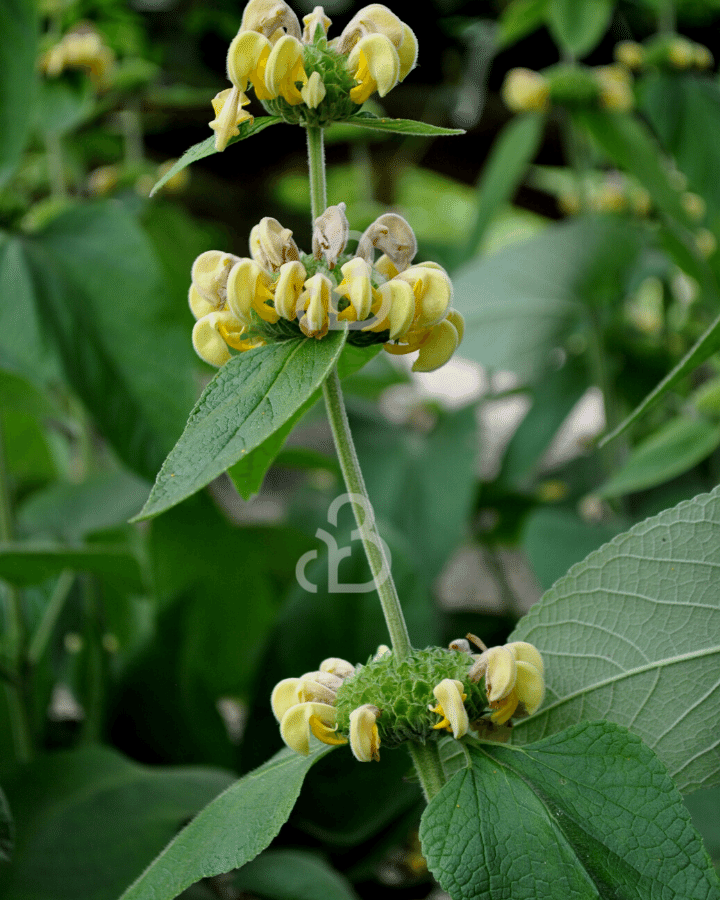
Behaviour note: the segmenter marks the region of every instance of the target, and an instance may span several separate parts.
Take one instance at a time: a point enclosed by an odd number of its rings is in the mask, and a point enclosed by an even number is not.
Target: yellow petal
[[[395,340],[404,336],[412,324],[415,313],[415,295],[410,285],[406,282],[394,279],[380,286],[377,291],[383,300],[383,310],[387,309],[386,319],[381,319],[383,324],[387,323],[390,339]]]
[[[324,12],[323,7],[317,5],[310,14],[306,15],[303,19],[304,26],[302,39],[304,44],[312,44],[314,40],[317,28],[319,27],[324,35],[326,35],[331,24],[331,20]]]
[[[191,284],[188,298],[190,309],[197,321],[209,313],[217,310],[216,304],[208,300],[200,294],[195,285]]]
[[[458,739],[467,733],[469,725],[469,720],[463,701],[465,696],[462,691],[463,685],[459,680],[451,679],[445,679],[433,688],[433,694],[439,702],[442,713],[449,724],[454,738]],[[436,724],[435,729],[441,726]]]
[[[458,336],[458,344],[461,343],[464,335],[464,326],[465,328],[464,318],[460,312],[451,308],[447,314],[446,318],[456,329]]]
[[[382,34],[371,34],[362,38],[356,45],[348,58],[348,66],[358,84],[350,93],[351,98],[355,103],[362,104],[375,90],[383,98],[399,81],[400,61],[397,50],[389,38]]]
[[[289,35],[284,35],[277,42],[273,48],[267,61],[265,72],[265,86],[269,93],[274,97],[282,95],[289,104],[296,105],[304,101],[295,84],[296,81],[308,82],[307,76],[303,68],[303,52],[302,45],[298,39]]]
[[[283,716],[280,725],[281,736],[286,745],[302,755],[309,755],[311,730],[310,723],[310,718],[315,717],[330,729],[336,724],[336,712],[333,706],[316,702],[307,702],[295,705],[289,708]]]
[[[380,740],[376,721],[380,714],[380,709],[367,703],[353,711],[350,715],[350,746],[354,756],[359,762],[379,761],[379,752]]]
[[[529,662],[519,659],[517,663],[517,677],[515,689],[519,702],[523,704],[528,714],[532,715],[540,706],[544,697],[545,686],[543,676],[539,670]]]
[[[255,31],[240,31],[230,44],[227,56],[227,72],[229,80],[243,92],[247,89],[248,81],[254,75],[253,83],[256,87],[256,77],[260,68],[264,68],[264,64],[270,55],[271,45],[267,37]],[[265,97],[259,99],[269,99]]]
[[[541,675],[544,671],[544,663],[541,655],[535,646],[526,642],[512,642],[505,645],[517,661],[523,661],[531,664],[538,670]]]
[[[328,311],[330,307],[332,291],[334,286],[330,279],[321,273],[317,273],[305,282],[304,290],[300,298],[299,302],[305,313],[299,323],[301,329],[306,336],[320,338],[327,334],[329,323]]]
[[[399,81],[402,81],[415,66],[417,61],[418,51],[418,44],[417,39],[413,31],[407,25],[403,23],[403,38],[400,44],[397,48],[400,61]]]
[[[270,287],[272,283],[268,274],[252,259],[244,258],[234,265],[230,273],[227,284],[227,302],[230,309],[241,322],[248,326],[252,324],[251,310],[255,310],[265,321],[276,322],[278,317],[274,309],[265,306],[264,300],[273,296]]]
[[[337,48],[339,53],[348,54],[364,36],[379,33],[389,38],[395,47],[400,47],[404,39],[404,26],[401,20],[387,7],[381,4],[371,4],[358,11],[345,28],[338,39]]]
[[[425,331],[444,319],[452,299],[452,285],[450,279],[442,268],[427,264],[418,264],[398,274],[397,278],[407,282],[412,286],[416,299],[416,312],[413,329],[419,331]]]
[[[312,109],[316,109],[320,104],[326,95],[326,89],[318,71],[311,73],[307,82],[300,91],[302,97],[306,105]]]
[[[372,297],[369,266],[365,260],[358,257],[355,257],[341,267],[341,271],[344,276],[336,291],[341,296],[347,297],[355,313],[356,320],[361,321],[367,318],[370,312]]]
[[[271,706],[276,719],[280,722],[287,710],[300,702],[298,695],[298,687],[300,683],[300,679],[296,678],[286,678],[276,685],[271,695]]]
[[[336,732],[336,726],[332,728],[328,727],[317,715],[311,715],[309,719],[309,723],[311,731],[321,742],[331,745],[344,745],[348,743],[348,739],[342,735]]]
[[[331,657],[322,661],[320,665],[320,671],[331,673],[342,679],[349,677],[355,674],[355,667],[347,661],[340,658]]]
[[[200,319],[196,322],[192,332],[192,341],[194,349],[201,358],[211,365],[219,367],[225,364],[231,357],[226,343],[220,332],[220,327],[228,317],[234,318],[228,310],[218,312],[212,312]]]
[[[280,268],[280,274],[275,286],[274,298],[275,308],[279,315],[290,321],[294,320],[303,306],[298,307],[299,299],[302,293],[306,275],[305,267],[298,261],[284,263]]]
[[[253,258],[264,270],[277,272],[283,264],[289,261],[299,260],[299,251],[295,242],[292,238],[292,230],[283,227],[277,219],[270,217],[264,217],[259,224],[253,227],[250,234],[250,251]]]
[[[239,260],[237,256],[219,251],[211,250],[203,253],[194,261],[191,272],[192,281],[200,295],[219,308],[225,303],[227,295],[226,287],[229,274],[232,268]]]
[[[413,363],[412,371],[419,372],[429,372],[434,371],[443,366],[453,355],[459,343],[457,330],[448,319],[444,320],[433,326],[426,340],[420,345],[418,359]]]
[[[508,696],[514,687],[517,675],[517,665],[514,657],[511,652],[504,647],[491,647],[479,655],[467,675],[471,680],[478,681],[483,676],[485,680],[485,687],[489,702],[494,703]]]
[[[208,123],[211,129],[215,130],[215,149],[219,152],[224,151],[231,137],[239,135],[239,125],[243,122],[248,120],[252,121],[254,117],[240,108],[250,102],[238,87],[225,90],[216,95],[211,102],[217,117]]]
[[[249,30],[258,32],[269,38],[277,34],[283,28],[284,32],[300,39],[301,35],[300,23],[297,17],[288,4],[282,0],[249,0],[244,10],[241,22],[241,31]]]

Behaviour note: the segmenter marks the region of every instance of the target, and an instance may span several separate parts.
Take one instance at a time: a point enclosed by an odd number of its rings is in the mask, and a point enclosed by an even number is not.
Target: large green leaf
[[[116,900],[129,881],[138,874],[193,815],[234,781],[231,773],[200,767],[153,769],[135,764],[107,748],[88,747],[40,757],[6,781],[5,785],[16,821],[16,849],[11,866],[0,866],[0,894],[7,900]]]
[[[191,164],[218,152],[215,147],[215,136],[211,135],[204,140],[190,147],[174,165],[157,181],[152,190],[150,196],[156,193],[175,175]],[[249,119],[239,128],[240,134],[228,140],[228,146],[253,136],[268,127],[283,122],[282,118],[278,116],[257,117],[251,123]]]
[[[38,584],[66,569],[85,571],[113,579],[134,590],[143,590],[143,581],[137,560],[127,547],[102,544],[74,548],[61,545],[13,543],[0,543],[0,577],[16,585],[27,585]]]
[[[581,900],[719,900],[720,885],[682,799],[658,758],[635,736],[610,722],[586,722],[523,749],[476,743],[467,745],[467,767],[459,770],[435,796],[423,814],[419,836],[430,869],[453,900],[554,900],[561,896]]]
[[[37,4],[32,0],[4,0],[0,7],[0,71],[2,75],[0,82],[0,186],[4,184],[15,169],[25,144],[32,117],[34,85],[36,70],[37,38]]]
[[[474,254],[488,225],[503,204],[510,201],[538,150],[545,123],[545,117],[537,113],[528,113],[511,120],[498,137],[486,162],[477,187],[477,205],[474,223],[466,241],[464,252],[465,260]]]
[[[524,377],[533,376],[549,364],[551,349],[561,343],[571,326],[580,320],[583,302],[597,301],[599,295],[615,300],[624,294],[623,278],[625,271],[638,254],[642,240],[639,231],[626,223],[590,217],[548,227],[537,237],[509,247],[492,256],[472,261],[454,276],[455,305],[465,317],[466,327],[461,354],[489,368],[511,370]]]
[[[90,410],[98,425],[125,462],[143,475],[153,476],[181,430],[196,394],[194,375],[195,356],[192,350],[185,298],[171,297],[164,286],[161,270],[147,238],[133,217],[116,202],[107,202],[73,208],[55,219],[46,230],[22,243],[24,258],[32,273],[40,322],[58,346],[68,380]]]
[[[246,865],[237,873],[233,880],[236,889],[271,900],[356,900],[357,896],[347,880],[320,858],[306,851],[294,850],[268,850]]]
[[[517,724],[512,733],[518,743],[532,742],[588,718],[604,718],[630,728],[657,753],[683,792],[720,783],[717,724],[720,708],[718,681],[720,644],[720,488],[665,511],[631,528],[575,566],[548,591],[512,633],[511,640],[526,640],[538,646],[546,661],[546,700],[538,714]]]
[[[550,0],[510,0],[503,10],[498,20],[498,28],[497,41],[499,49],[505,49],[539,28],[545,21],[547,8]]]
[[[237,355],[222,367],[203,393],[191,414],[184,432],[163,465],[146,505],[138,518],[150,518],[173,506],[202,488],[285,425],[324,381],[342,351],[346,333],[340,330],[329,333],[323,340],[295,339],[268,345]]]
[[[661,484],[689,470],[712,453],[720,443],[720,426],[704,419],[679,416],[664,425],[632,449],[627,459],[596,492],[601,497],[615,497]]]
[[[12,816],[4,794],[0,789],[0,863],[10,861],[14,845],[14,833]]]
[[[547,12],[547,22],[552,35],[560,47],[576,57],[583,57],[593,49],[604,35],[610,23],[614,7],[614,0],[550,0]]]
[[[711,789],[698,791],[691,795],[685,797],[685,803],[689,810],[692,817],[693,823],[703,838],[706,847],[716,867],[720,864],[720,818],[717,813],[720,808],[720,787],[717,786]]]
[[[202,878],[224,873],[243,865],[268,846],[289,816],[300,792],[305,775],[314,764],[334,748],[318,744],[307,757],[285,748],[266,763],[236,782],[197,815],[163,851],[148,868],[122,895],[122,900],[171,900],[185,888]]]

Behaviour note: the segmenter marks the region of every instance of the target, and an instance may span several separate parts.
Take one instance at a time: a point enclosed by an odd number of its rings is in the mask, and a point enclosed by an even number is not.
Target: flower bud
[[[357,249],[356,254],[372,265],[374,249],[379,249],[391,260],[398,272],[402,271],[408,268],[417,251],[417,242],[413,231],[405,219],[395,213],[389,213],[381,216],[370,225],[361,237]]]
[[[676,35],[671,40],[668,45],[668,58],[670,63],[677,69],[686,69],[690,67],[694,64],[695,51],[693,42],[682,36]]]
[[[642,45],[633,41],[625,40],[615,45],[614,52],[614,57],[617,62],[629,69],[633,70],[637,70],[641,68],[645,59],[645,53]]]
[[[250,233],[250,251],[253,258],[264,270],[277,272],[285,262],[299,260],[299,252],[296,244],[292,237],[292,231],[282,226],[277,220],[271,217],[264,217],[259,224],[253,227]]]
[[[299,20],[288,4],[281,0],[249,0],[244,10],[241,22],[241,31],[254,31],[263,35],[274,43],[284,34],[292,35],[299,40],[301,36],[301,30]]]
[[[281,737],[288,747],[303,755],[309,755],[311,733],[323,740],[320,735],[326,734],[331,737],[336,721],[336,712],[333,706],[317,702],[307,702],[295,705],[289,708],[283,716],[280,725]],[[330,743],[336,741],[324,741]]]
[[[355,674],[355,667],[347,661],[340,658],[331,657],[322,661],[319,668],[321,672],[327,672],[335,675],[339,678],[343,680]]]
[[[459,680],[449,679],[444,679],[432,690],[439,704],[435,707],[430,707],[431,711],[443,716],[442,720],[433,727],[437,729],[446,728],[452,732],[454,738],[458,739],[467,733],[469,725],[468,715],[463,703],[466,695],[462,691],[463,685]]]
[[[599,100],[602,107],[614,111],[622,112],[631,110],[635,104],[630,77],[626,69],[617,65],[594,68],[594,75],[599,86]]]
[[[249,104],[249,100],[239,88],[235,86],[218,93],[211,102],[215,113],[215,118],[207,124],[215,131],[215,149],[221,153],[226,147],[230,138],[239,135],[239,125],[243,122],[248,120],[253,121],[253,117],[241,107]]]
[[[334,268],[339,256],[345,248],[349,235],[349,224],[345,214],[346,204],[342,202],[338,205],[328,207],[314,222],[312,241],[313,255],[318,260],[324,255],[329,269]]]
[[[315,71],[309,77],[308,81],[302,88],[300,92],[303,100],[310,109],[316,109],[320,104],[326,95],[326,89],[319,72]]]
[[[550,104],[550,87],[548,81],[542,74],[526,68],[514,68],[508,72],[501,89],[501,95],[508,109],[514,112],[537,111],[548,111]]]
[[[700,195],[690,192],[684,192],[680,198],[683,207],[688,216],[696,222],[701,220],[705,217],[706,211],[706,205],[704,200]]]
[[[358,84],[350,92],[351,99],[358,104],[364,103],[375,90],[383,98],[399,81],[400,61],[397,50],[389,38],[382,34],[371,34],[361,39],[348,56],[348,66]]]
[[[381,710],[370,704],[366,704],[354,710],[350,715],[350,746],[354,756],[359,762],[380,761],[379,753],[380,739],[376,722]]]
[[[330,18],[324,12],[323,7],[317,5],[310,14],[306,15],[303,19],[304,26],[302,38],[304,44],[313,44],[318,27],[323,35],[327,34],[329,28],[332,23]]]
[[[696,43],[694,46],[694,65],[701,70],[707,70],[712,68],[714,64],[714,58],[712,53],[706,46]]]

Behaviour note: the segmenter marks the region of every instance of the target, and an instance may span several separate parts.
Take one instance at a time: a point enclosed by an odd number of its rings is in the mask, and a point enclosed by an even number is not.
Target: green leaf
[[[529,113],[512,119],[499,136],[494,144],[477,185],[477,208],[475,221],[466,242],[464,257],[466,259],[474,254],[486,229],[493,217],[502,205],[510,201],[538,150],[546,119],[542,114]]]
[[[673,156],[679,169],[687,176],[690,187],[720,210],[720,182],[714,175],[720,165],[720,89],[717,83],[710,79],[675,73],[652,73],[644,77],[640,91],[641,109],[648,118],[665,150]]]
[[[233,883],[237,890],[272,900],[357,900],[357,896],[347,880],[320,858],[306,851],[292,850],[268,850],[246,865],[234,876]]]
[[[335,747],[318,744],[307,757],[285,748],[266,763],[236,782],[198,814],[162,852],[147,869],[123,894],[121,900],[172,900],[185,888],[201,878],[214,876],[244,865],[266,848],[288,818],[299,795],[305,776],[311,767]]]
[[[151,768],[133,763],[108,748],[96,746],[42,756],[7,780],[5,787],[16,819],[17,845],[11,866],[0,866],[0,894],[7,900],[116,900],[128,882],[144,868],[188,819],[234,781],[231,773],[202,767]]]
[[[521,542],[541,587],[546,590],[568,571],[570,567],[617,535],[622,529],[621,524],[585,522],[575,510],[541,507],[530,514],[524,524]]]
[[[720,758],[717,753],[717,721],[720,714],[720,693],[717,689],[720,648],[720,488],[665,511],[633,527],[587,557],[554,585],[521,621],[509,640],[526,640],[539,648],[546,661],[546,699],[539,713],[516,724],[512,739],[519,744],[534,741],[588,718],[601,717],[632,729],[658,754],[682,792],[720,783]]]
[[[613,0],[551,0],[548,9],[547,23],[554,40],[565,50],[574,56],[581,58],[588,54],[599,42],[607,30],[612,17],[614,5]]]
[[[153,477],[183,426],[196,394],[194,371],[196,359],[190,340],[190,322],[184,297],[174,297],[166,290],[163,275],[148,239],[133,217],[120,205],[113,201],[76,207],[56,218],[43,232],[24,241],[20,248],[32,275],[39,320],[60,351],[67,379],[88,407],[101,430],[127,464],[141,474]]]
[[[67,569],[85,571],[121,582],[132,590],[142,591],[143,579],[137,560],[125,546],[116,546],[103,544],[74,548],[59,545],[14,543],[0,543],[0,577],[19,586],[37,584]]]
[[[720,316],[718,316],[683,358],[671,371],[613,431],[603,437],[599,444],[599,448],[604,446],[624,432],[654,404],[682,379],[686,375],[692,372],[720,348]]]
[[[34,0],[4,0],[0,7],[0,70],[2,77],[0,84],[0,187],[4,184],[15,170],[26,141],[31,122],[36,74],[37,34],[37,6]]]
[[[182,156],[157,182],[150,193],[151,198],[158,191],[176,174],[191,164],[218,152],[215,148],[215,134],[187,149]],[[283,122],[282,118],[278,116],[267,116],[254,119],[252,123],[248,120],[239,127],[240,135],[230,138],[227,147],[253,136],[268,127]]]
[[[4,793],[0,789],[0,862],[6,862],[11,860],[14,844],[14,832],[12,816],[6,799]]]
[[[640,232],[626,223],[588,217],[549,227],[537,236],[506,248],[489,257],[473,260],[453,277],[455,304],[465,318],[466,325],[462,348],[463,355],[491,369],[507,369],[525,377],[536,375],[548,365],[552,348],[562,343],[572,325],[580,320],[584,303],[594,301],[603,294],[616,301],[623,293],[622,281],[626,270],[640,251],[642,240]]]
[[[42,491],[34,493],[18,510],[18,523],[24,532],[36,535],[51,536],[72,542],[80,540],[90,534],[124,524],[139,510],[147,497],[148,484],[125,471],[92,476],[80,484],[75,484],[57,481]]]
[[[344,121],[345,124],[367,129],[410,135],[425,136],[457,135],[466,133],[464,129],[456,129],[440,127],[419,121],[407,119],[394,119],[377,116],[369,112],[362,112]]]
[[[258,447],[290,419],[324,381],[342,351],[346,331],[333,331],[322,340],[296,339],[268,345],[237,355],[222,367],[203,393],[191,414],[184,432],[162,467],[147,502],[138,519],[150,518],[175,505],[202,488],[237,462],[242,456]]]
[[[471,744],[467,747],[468,767],[457,772],[431,801],[421,819],[420,838],[429,869],[454,900],[555,900],[561,896],[587,900],[610,897],[622,900],[718,900],[720,885],[680,795],[658,759],[639,739],[622,728],[605,722],[585,722],[547,739],[520,749],[490,744]]]
[[[668,168],[655,138],[641,120],[632,114],[603,110],[578,109],[572,112],[574,120],[579,127],[590,135],[615,165],[622,171],[628,172],[635,176],[648,191],[657,207],[664,212],[688,227],[694,228],[694,224],[682,204],[681,194],[671,183]]]
[[[720,787],[715,787],[707,790],[700,790],[689,796],[685,797],[685,803],[691,815],[693,823],[703,838],[706,847],[716,867],[720,861],[720,818],[717,814],[720,807]]]
[[[707,420],[679,416],[664,425],[633,448],[625,462],[596,493],[603,498],[620,496],[664,483],[694,467],[712,453],[720,443],[720,426]]]
[[[498,45],[499,49],[506,49],[537,29],[544,23],[549,0],[511,0],[503,10],[499,20]]]

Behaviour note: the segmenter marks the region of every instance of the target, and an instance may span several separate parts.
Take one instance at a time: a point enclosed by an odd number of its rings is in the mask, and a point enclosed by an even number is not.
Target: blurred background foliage
[[[310,411],[275,460],[257,497],[245,503],[226,478],[147,525],[129,526],[211,372],[192,352],[186,297],[193,258],[211,247],[246,255],[248,230],[264,215],[276,216],[310,247],[309,196],[302,131],[282,125],[179,173],[152,201],[147,194],[170,160],[209,135],[210,98],[225,86],[225,54],[243,10],[227,0],[5,0],[0,9],[0,563],[3,639],[0,655],[0,887],[7,900],[115,900],[184,822],[237,776],[268,758],[282,743],[267,700],[273,684],[335,655],[362,662],[387,636],[374,595],[330,592],[324,543],[314,535],[342,487],[323,413]],[[718,0],[439,0],[392,6],[420,39],[419,68],[383,101],[384,114],[468,129],[466,136],[439,140],[372,135],[334,125],[327,136],[329,202],[346,201],[351,225],[358,233],[389,206],[406,217],[419,237],[420,255],[448,266],[468,329],[457,359],[435,374],[416,379],[381,354],[344,383],[358,450],[416,646],[446,642],[472,629],[490,645],[502,641],[529,605],[576,561],[640,519],[717,485],[720,464],[719,253],[720,89],[713,59],[720,55]],[[335,754],[313,769],[295,812],[272,849],[237,875],[191,888],[187,897],[236,896],[240,890],[264,897],[423,897],[433,890],[416,841],[421,799],[402,752],[389,751],[378,766],[357,766],[348,755]],[[716,791],[688,799],[714,859],[720,858]],[[604,91],[587,85],[619,56],[623,40],[644,45]],[[517,67],[543,73],[540,93],[513,91],[507,74]],[[341,582],[369,579],[357,544],[339,572]],[[308,569],[313,595],[297,585],[295,562],[313,548],[319,557]],[[655,390],[657,395],[614,441],[597,445]],[[337,34],[356,9],[339,1],[326,7]],[[337,544],[348,545],[351,523],[341,518]]]

